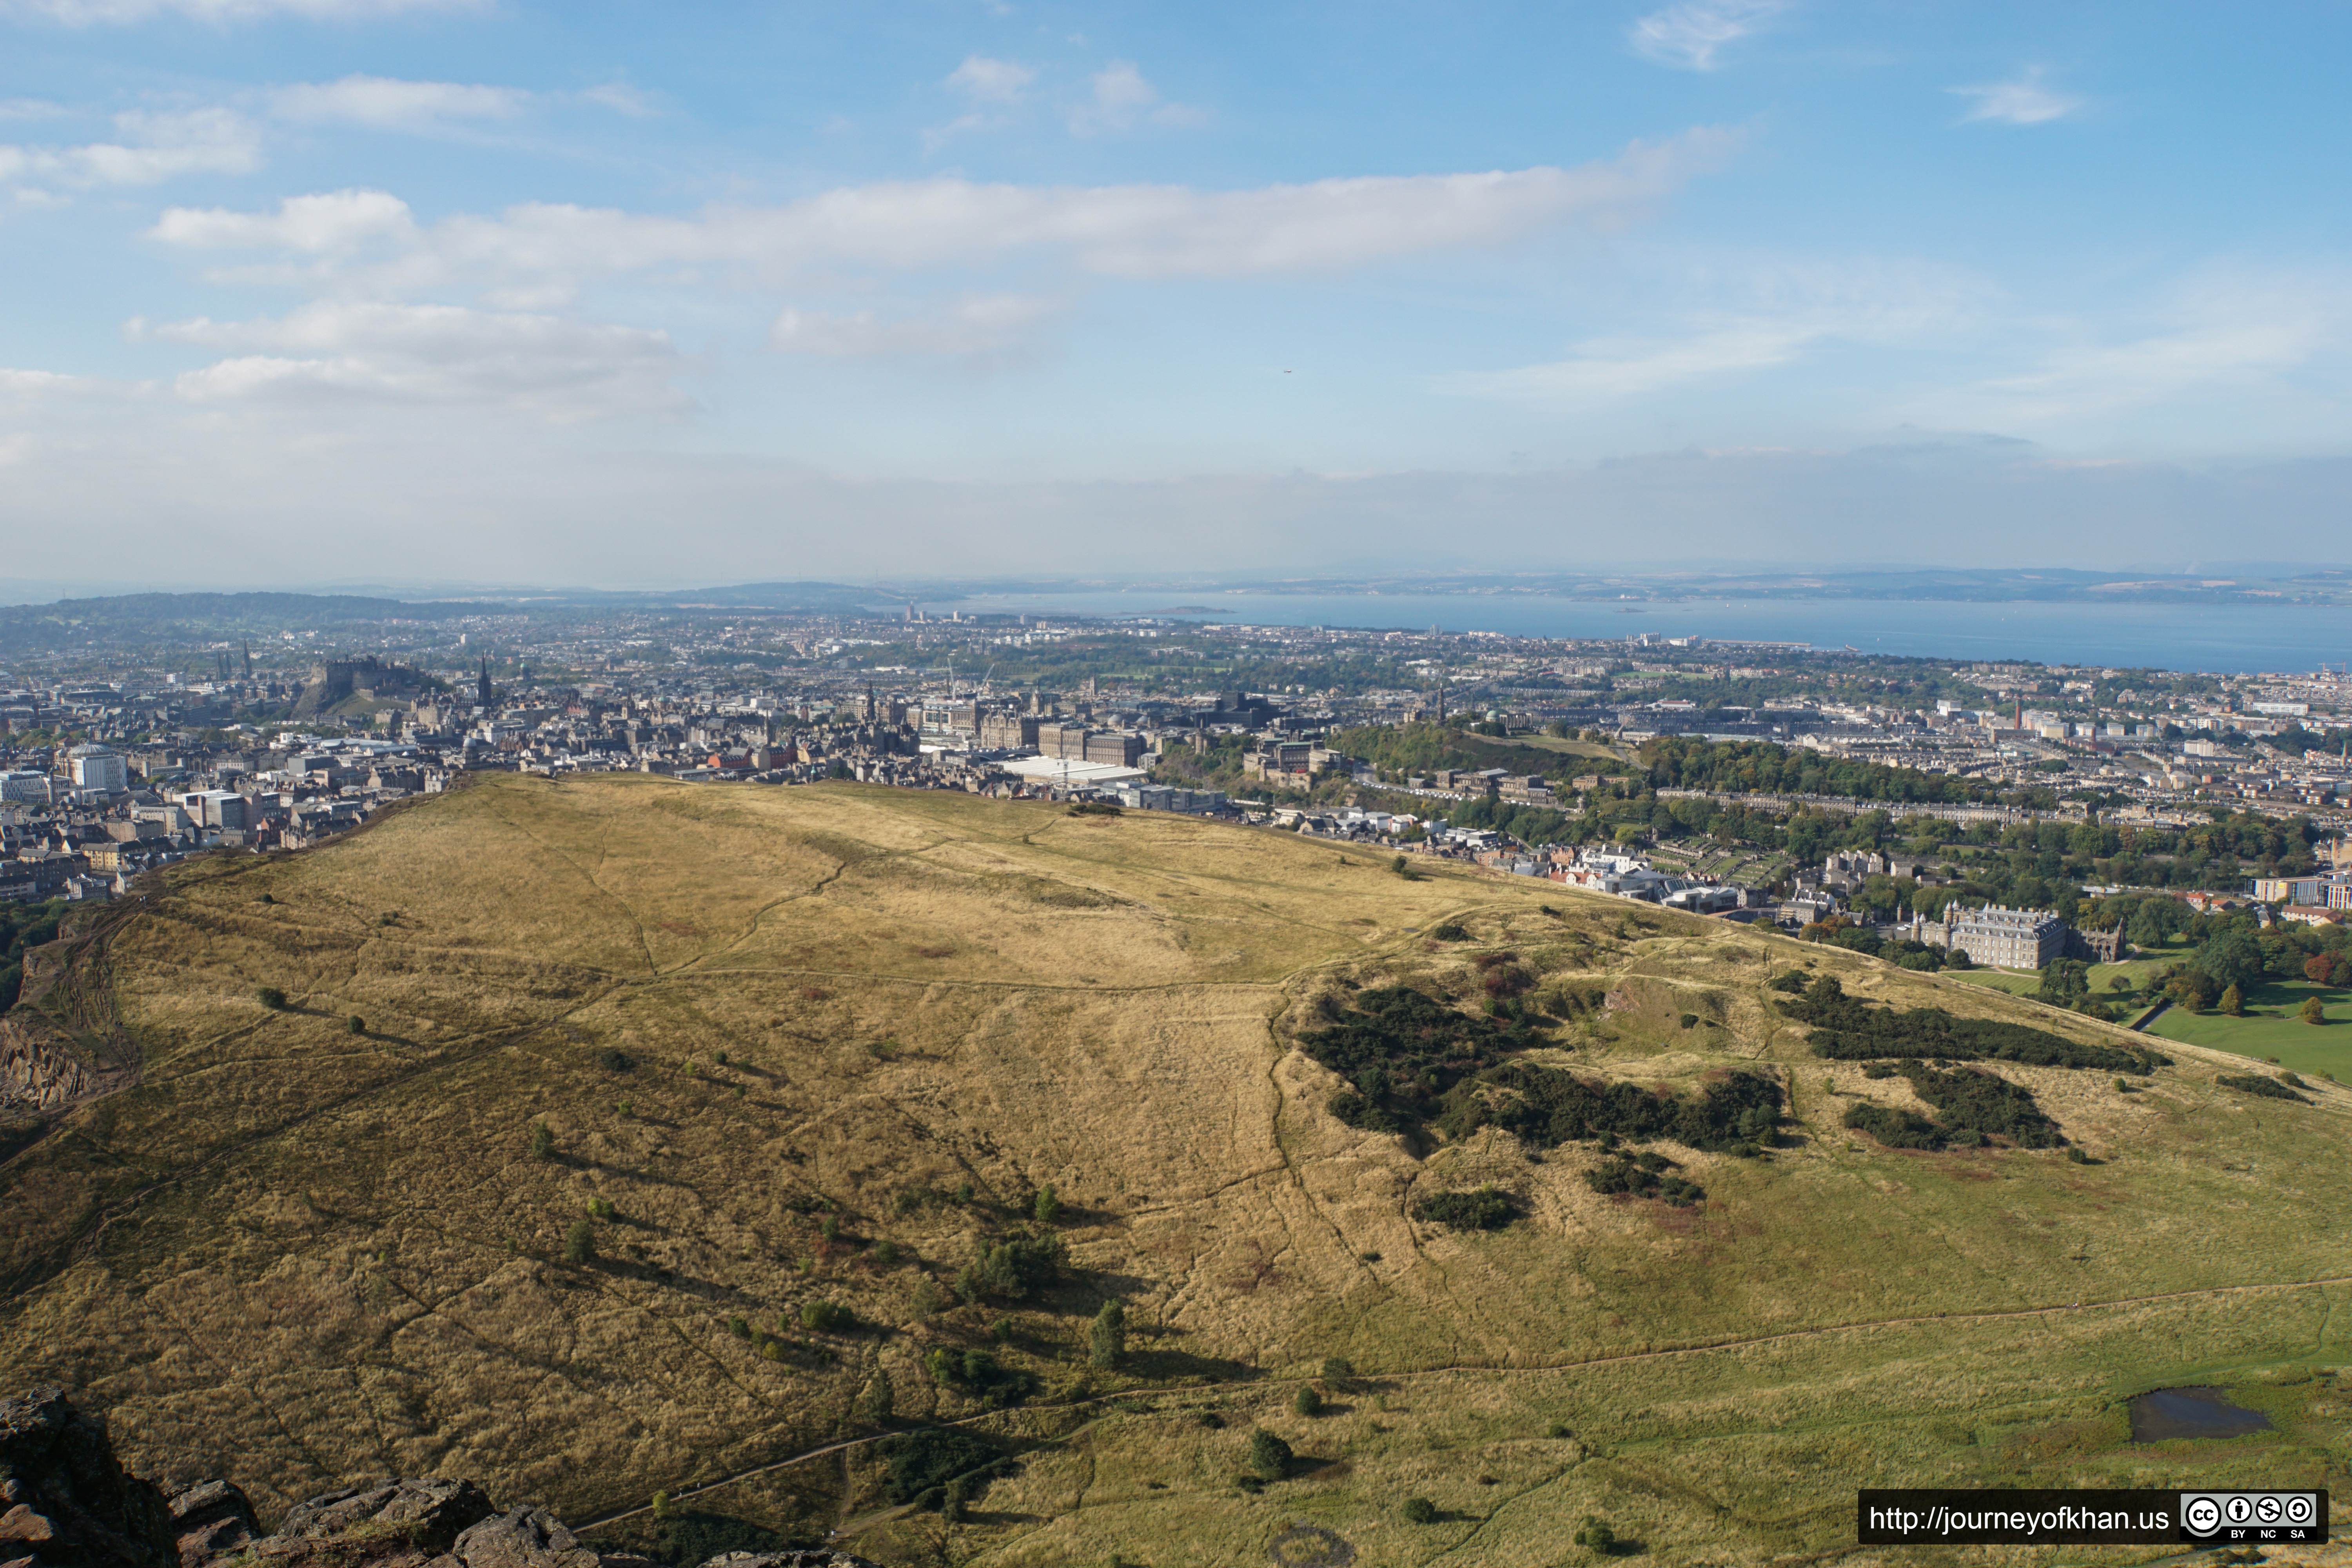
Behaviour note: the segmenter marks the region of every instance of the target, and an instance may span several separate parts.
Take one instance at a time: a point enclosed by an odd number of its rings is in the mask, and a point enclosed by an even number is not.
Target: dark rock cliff
[[[55,1387],[0,1400],[0,1568],[656,1568],[643,1557],[598,1553],[542,1509],[501,1510],[478,1486],[468,1480],[389,1478],[363,1480],[307,1500],[291,1509],[272,1533],[264,1534],[243,1492],[230,1480],[206,1480],[167,1492],[121,1468],[102,1423],[81,1413]],[[705,1568],[874,1568],[860,1558],[822,1548],[757,1553],[733,1552],[711,1559]]]

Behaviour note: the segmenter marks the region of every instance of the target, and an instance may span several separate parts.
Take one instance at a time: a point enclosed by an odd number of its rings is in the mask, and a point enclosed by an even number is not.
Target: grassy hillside
[[[156,1470],[229,1468],[274,1505],[358,1473],[461,1473],[607,1525],[602,1541],[654,1539],[650,1495],[794,1536],[843,1525],[881,1562],[1211,1563],[1255,1559],[1303,1522],[1351,1542],[1361,1562],[1553,1564],[1587,1513],[1667,1561],[1750,1562],[1842,1547],[1860,1484],[2252,1478],[2352,1485],[2336,1384],[2352,1290],[2352,1093],[2318,1084],[2291,1102],[2217,1085],[2251,1064],[2179,1043],[2151,1076],[1996,1063],[2075,1147],[1893,1150],[1844,1124],[1851,1105],[1928,1110],[1906,1077],[1814,1055],[1772,980],[1834,973],[1851,996],[2031,1024],[2082,1044],[2147,1044],[2113,1028],[1848,953],[1466,869],[1407,879],[1328,844],[1158,815],[1076,818],[1057,807],[846,785],[784,790],[498,776],[302,856],[199,861],[50,957],[25,1005],[136,1052],[143,1082],[82,1110],[0,1169],[0,1384],[54,1378],[106,1408],[132,1461]],[[1602,1194],[1587,1175],[1623,1163],[1595,1142],[1350,1126],[1332,1110],[1345,1082],[1304,1049],[1400,985],[1476,1019],[1490,991],[1520,993],[1517,1028],[1460,1022],[1545,1082],[1701,1096],[1741,1072],[1771,1083],[1790,1115],[1761,1154],[1645,1141],[1704,1201]],[[893,1502],[884,1433],[939,1419],[1018,1459],[953,1521]],[[2132,1448],[2120,1402],[2135,1391],[2221,1382],[2274,1415],[2274,1435]],[[1060,1279],[956,1305],[954,1279],[994,1247],[1051,1234],[1067,1248]],[[1485,1233],[1412,1217],[1429,1197],[1494,1185],[1519,1216]],[[1125,1363],[1088,1366],[1088,1321],[1114,1296],[1129,1313]],[[1459,1129],[1511,1112],[1518,1089],[1472,1085],[1445,1102]],[[1245,1478],[1251,1428],[1277,1432],[1297,1458],[1270,1484]]]

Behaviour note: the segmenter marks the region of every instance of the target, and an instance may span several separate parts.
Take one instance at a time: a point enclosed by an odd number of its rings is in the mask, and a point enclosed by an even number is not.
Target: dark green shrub
[[[747,1318],[738,1315],[730,1318],[728,1325],[730,1332],[740,1339],[750,1340],[753,1334],[753,1329]]]
[[[533,1158],[543,1161],[552,1159],[557,1152],[557,1144],[553,1134],[544,1122],[535,1122],[531,1129],[530,1142],[530,1152]]]
[[[349,1034],[355,1036],[364,1035],[366,1031],[365,1020],[361,1016],[354,1015],[347,1018],[346,1027]]]
[[[615,1072],[629,1071],[634,1066],[633,1059],[621,1050],[614,1047],[605,1047],[598,1053],[598,1063],[606,1070]]]
[[[1586,1515],[1573,1539],[1574,1544],[1585,1547],[1600,1555],[1614,1555],[1620,1551],[1620,1544],[1612,1527],[1592,1515]]]
[[[1446,921],[1432,929],[1429,934],[1436,940],[1455,942],[1470,940],[1471,934],[1466,928],[1458,922]]]
[[[1845,994],[1836,976],[1824,974],[1816,979],[1799,1000],[1779,1004],[1784,1015],[1811,1026],[1812,1054],[1827,1058],[1857,1060],[1916,1058],[1960,1061],[2002,1060],[2026,1065],[2081,1068],[2145,1076],[2170,1059],[2150,1049],[2126,1050],[2072,1041],[2047,1031],[1998,1020],[1957,1018],[1938,1009],[1915,1009],[1899,1013]]]
[[[1097,1369],[1113,1370],[1119,1365],[1126,1354],[1126,1329],[1124,1306],[1118,1300],[1105,1301],[1094,1319],[1089,1334],[1089,1364]]]
[[[279,987],[265,986],[258,989],[257,997],[264,1008],[273,1011],[283,1011],[288,1009],[289,1004],[287,993]]]
[[[1442,1513],[1432,1500],[1419,1496],[1407,1498],[1402,1507],[1402,1515],[1407,1521],[1418,1525],[1426,1525],[1438,1522]]]
[[[1488,1185],[1474,1191],[1440,1192],[1420,1201],[1413,1209],[1414,1216],[1424,1221],[1440,1224],[1457,1230],[1488,1230],[1505,1226],[1517,1216],[1519,1205],[1512,1196]]]
[[[1302,1386],[1295,1394],[1293,1403],[1294,1413],[1304,1417],[1318,1417],[1323,1414],[1324,1402],[1319,1393],[1311,1386]]]
[[[785,1552],[793,1543],[788,1537],[750,1521],[701,1511],[673,1514],[656,1534],[663,1559],[676,1563],[698,1563],[736,1552],[761,1553]]]
[[[1000,1448],[968,1431],[930,1427],[884,1440],[878,1448],[887,1461],[884,1479],[884,1494],[894,1505],[913,1502],[929,1493],[939,1493],[943,1503],[945,1489],[953,1482],[963,1481],[968,1498],[981,1497],[993,1470],[1006,1458]]]
[[[799,1316],[803,1326],[810,1331],[833,1333],[847,1333],[856,1331],[857,1321],[854,1310],[847,1307],[824,1300],[808,1300],[802,1304]]]
[[[584,1265],[593,1261],[596,1256],[593,1226],[585,1218],[574,1221],[567,1233],[563,1252],[564,1261],[573,1265]]]
[[[959,1352],[944,1346],[933,1348],[923,1363],[935,1381],[981,1401],[985,1407],[995,1408],[1020,1404],[1040,1388],[1039,1380],[1025,1371],[1005,1368],[989,1352],[972,1348]]]
[[[1345,1389],[1352,1384],[1355,1374],[1351,1362],[1348,1358],[1338,1356],[1326,1357],[1322,1364],[1321,1375],[1326,1384],[1333,1389]]]
[[[871,1254],[877,1263],[885,1268],[896,1265],[899,1258],[899,1250],[894,1241],[883,1237],[875,1243]]]
[[[1060,1276],[1066,1259],[1066,1245],[1058,1235],[1017,1233],[988,1247],[982,1258],[958,1274],[957,1293],[967,1302],[987,1298],[1024,1300],[1053,1284]]]
[[[599,1196],[590,1198],[587,1207],[591,1215],[596,1218],[609,1220],[615,1216],[615,1209],[608,1200]]]
[[[1583,1173],[1587,1184],[1601,1194],[1661,1199],[1672,1207],[1690,1207],[1706,1197],[1703,1187],[1667,1173],[1679,1169],[1679,1163],[1652,1151],[1633,1154],[1619,1154]]]
[[[1485,1070],[1449,1089],[1436,1124],[1458,1142],[1484,1125],[1496,1126],[1539,1148],[1613,1136],[1633,1141],[1668,1140],[1707,1152],[1732,1152],[1740,1145],[1769,1141],[1781,1118],[1783,1096],[1778,1084],[1756,1073],[1735,1070],[1721,1074],[1695,1095],[1661,1094],[1624,1079],[1609,1082],[1522,1060]]]
[[[1032,1205],[1033,1215],[1037,1222],[1044,1225],[1056,1224],[1061,1212],[1061,1205],[1053,1186],[1049,1182],[1037,1192]]]
[[[2311,1103],[2279,1082],[2259,1075],[2246,1074],[2242,1075],[2221,1075],[2215,1079],[2220,1085],[2254,1097],[2288,1100],[2305,1104]]]
[[[1269,1480],[1277,1480],[1285,1476],[1295,1457],[1290,1446],[1276,1435],[1263,1428],[1255,1428],[1249,1441],[1249,1460],[1252,1469],[1258,1475]]]

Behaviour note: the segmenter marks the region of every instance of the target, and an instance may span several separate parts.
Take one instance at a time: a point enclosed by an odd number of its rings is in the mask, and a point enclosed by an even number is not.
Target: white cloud
[[[1809,323],[1751,321],[1720,326],[1674,341],[1612,338],[1587,341],[1569,359],[1493,373],[1460,375],[1441,381],[1443,390],[1530,405],[1585,406],[1647,395],[1673,387],[1776,366],[1797,358],[1822,335]]]
[[[307,405],[324,396],[418,405],[479,405],[526,410],[558,420],[684,407],[688,401],[671,384],[681,360],[667,332],[583,323],[542,315],[489,312],[444,305],[320,302],[276,319],[219,323],[205,319],[134,329],[134,334],[150,341],[244,353],[178,376],[173,385],[179,396],[200,403],[276,401]]]
[[[612,82],[596,85],[582,90],[576,95],[581,100],[597,105],[632,118],[652,118],[661,111],[659,102],[654,94],[623,82]]]
[[[964,97],[971,106],[968,111],[945,125],[925,130],[922,139],[927,150],[934,151],[959,135],[1008,122],[1013,110],[1025,100],[1037,74],[1031,66],[974,54],[967,57],[942,84]]]
[[[718,207],[684,218],[548,204],[520,205],[495,217],[457,216],[421,232],[377,282],[400,290],[454,286],[558,288],[587,279],[684,266],[731,266],[773,286],[792,286],[848,268],[902,272],[974,268],[1024,257],[1058,258],[1080,272],[1127,279],[1228,278],[1338,271],[1408,255],[1502,246],[1559,223],[1613,224],[1668,195],[1737,148],[1737,133],[1703,129],[1576,168],[1339,179],[1225,192],[1171,185],[1038,187],[940,179],[848,187],[776,207]],[[153,235],[171,243],[249,248],[296,248],[307,230],[289,222],[292,201],[277,216],[169,212]],[[392,229],[396,216],[386,205],[355,215]]]
[[[28,120],[53,118],[65,112],[63,106],[49,100],[26,98],[0,100],[0,121]]]
[[[1021,100],[1035,79],[1036,70],[1025,65],[974,54],[968,57],[945,79],[946,85],[961,92],[976,103],[1008,107]]]
[[[313,255],[342,251],[371,239],[411,239],[418,233],[406,203],[380,190],[349,189],[339,192],[287,198],[275,215],[237,213],[220,209],[169,208],[147,236],[171,245],[197,249],[287,250]]]
[[[284,118],[310,121],[341,121],[390,129],[424,129],[451,121],[509,118],[520,112],[531,95],[518,89],[441,82],[404,80],[354,74],[332,82],[294,85],[276,90],[270,98],[276,112]]]
[[[1755,32],[1787,8],[1786,0],[1685,0],[1639,18],[1629,31],[1629,40],[1637,51],[1658,63],[1696,70],[1714,69],[1719,49]]]
[[[2044,123],[2065,117],[2083,107],[2084,100],[2052,91],[2042,85],[2042,70],[2036,68],[2006,83],[1953,88],[1947,90],[1974,101],[1964,121],[1968,122],[1987,121],[2022,126]]]
[[[2104,336],[2076,322],[2059,325],[2060,342],[2034,355],[2032,368],[1986,380],[1939,401],[1937,406],[1976,418],[2021,426],[2068,422],[2182,400],[2200,393],[2226,390],[2233,401],[2263,393],[2286,395],[2307,414],[2340,409],[2347,393],[2340,365],[2352,341],[2352,311],[2342,276],[2222,269],[2198,280],[2173,298],[2147,330],[2134,336]]]
[[[1164,125],[1199,124],[1205,117],[1199,110],[1182,104],[1165,101],[1132,61],[1114,60],[1092,77],[1090,100],[1072,110],[1067,122],[1073,134],[1085,137],[1106,132],[1126,132],[1143,121]]]
[[[85,394],[103,390],[107,384],[98,378],[33,370],[0,368],[0,396],[21,400],[37,399],[60,395]]]
[[[134,23],[169,15],[215,24],[257,21],[279,16],[324,21],[354,21],[412,11],[476,8],[484,0],[0,0],[0,16],[43,19],[75,26]]]
[[[1060,308],[1055,300],[1013,294],[967,295],[941,311],[883,319],[869,311],[838,314],[787,309],[780,314],[771,332],[771,345],[780,351],[835,358],[918,356],[979,358],[1000,356],[1020,349]]]
[[[187,173],[247,173],[260,165],[259,138],[250,123],[229,110],[213,109],[179,113],[129,112],[115,117],[124,141],[63,147],[0,144],[0,183],[39,182],[79,186],[152,184]]]
[[[1681,282],[1684,289],[1730,296],[1727,304],[1684,313],[1666,329],[1647,334],[1620,333],[1587,341],[1560,361],[1442,378],[1442,391],[1548,407],[1589,407],[1683,387],[1702,385],[1788,364],[1831,342],[1914,346],[1958,340],[1980,322],[1990,289],[1969,277],[1916,266],[1872,264],[1847,268],[1768,261],[1754,263],[1727,284],[1702,270]]]

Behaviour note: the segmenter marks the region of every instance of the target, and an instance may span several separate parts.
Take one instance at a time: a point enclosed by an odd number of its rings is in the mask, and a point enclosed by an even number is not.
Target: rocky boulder
[[[197,1568],[214,1556],[239,1552],[261,1534],[247,1496],[231,1481],[214,1479],[184,1486],[169,1494],[168,1506],[176,1539],[179,1561],[184,1568]]]
[[[102,1423],[79,1412],[57,1387],[44,1387],[0,1400],[0,1568],[171,1568],[178,1563],[172,1516],[158,1488],[121,1468]]]

